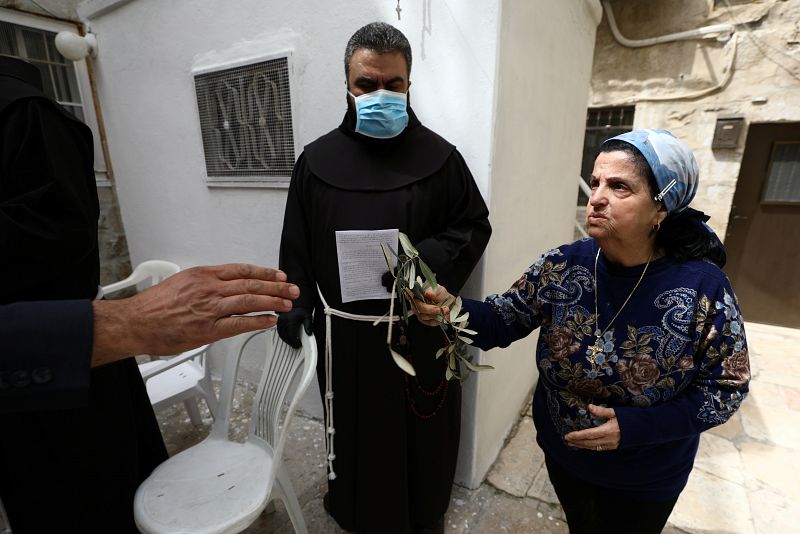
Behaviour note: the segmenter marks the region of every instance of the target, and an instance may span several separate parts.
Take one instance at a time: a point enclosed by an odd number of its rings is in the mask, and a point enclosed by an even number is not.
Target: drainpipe
[[[735,30],[734,26],[729,24],[723,24],[708,26],[691,30],[645,39],[633,40],[625,38],[620,32],[618,27],[609,0],[602,0],[602,4],[605,12],[608,19],[610,28],[614,37],[618,43],[624,46],[633,48],[651,46],[657,44],[682,40],[715,38],[719,41],[727,41],[731,37]]]
[[[723,79],[711,87],[679,95],[651,96],[641,96],[625,100],[625,104],[644,101],[669,101],[699,98],[724,88],[729,82],[732,77],[734,68],[738,42],[734,26],[729,24],[719,24],[647,39],[634,40],[628,39],[621,35],[615,20],[609,0],[602,0],[602,4],[609,22],[609,26],[615,39],[620,45],[633,48],[650,46],[661,43],[693,39],[704,39],[715,38],[719,41],[726,41],[733,37],[732,48],[728,65],[722,69]]]

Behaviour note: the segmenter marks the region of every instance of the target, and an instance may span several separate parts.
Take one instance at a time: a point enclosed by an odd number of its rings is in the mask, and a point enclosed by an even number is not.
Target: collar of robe
[[[428,177],[440,170],[455,148],[443,138],[421,124],[413,111],[409,108],[409,124],[402,133],[392,139],[374,139],[355,132],[355,113],[350,108],[339,127],[306,146],[304,153],[309,168],[316,177],[330,185],[341,189],[363,191],[387,191],[401,188]]]

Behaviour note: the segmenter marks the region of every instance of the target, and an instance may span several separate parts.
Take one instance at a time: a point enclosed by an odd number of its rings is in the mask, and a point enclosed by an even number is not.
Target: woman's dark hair
[[[678,261],[700,258],[708,259],[722,268],[726,262],[726,253],[723,245],[715,234],[707,230],[704,223],[709,217],[701,212],[690,208],[686,208],[680,212],[668,214],[656,232],[655,241],[656,247],[663,249],[666,255]],[[599,147],[598,153],[617,152],[622,152],[628,155],[630,161],[638,173],[646,179],[652,202],[657,202],[654,198],[660,191],[652,169],[646,159],[636,147],[629,143],[619,140],[609,140]]]

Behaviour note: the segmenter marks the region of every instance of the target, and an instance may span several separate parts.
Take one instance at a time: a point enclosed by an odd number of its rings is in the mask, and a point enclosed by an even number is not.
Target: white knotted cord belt
[[[334,397],[332,373],[332,337],[331,330],[332,324],[331,317],[335,316],[345,319],[363,322],[370,322],[374,325],[381,323],[388,323],[387,344],[391,342],[392,327],[393,323],[400,320],[399,316],[394,316],[394,298],[396,287],[396,279],[392,287],[390,309],[388,314],[381,316],[362,315],[345,312],[332,308],[328,305],[318,285],[317,287],[319,296],[324,309],[326,334],[325,339],[325,366],[326,382],[324,404],[325,402],[325,431],[328,472],[328,479],[333,480],[337,477],[332,463],[335,459],[334,444],[335,432],[333,402]]]

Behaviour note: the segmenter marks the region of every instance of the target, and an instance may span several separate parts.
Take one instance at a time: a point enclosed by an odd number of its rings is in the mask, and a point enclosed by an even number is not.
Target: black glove
[[[386,288],[387,292],[391,293],[393,286],[395,278],[392,272],[387,271],[381,276],[381,281],[382,285]]]
[[[310,309],[297,307],[291,310],[291,311],[279,314],[277,325],[278,336],[286,343],[294,348],[301,348],[300,333],[300,326],[302,325],[307,335],[311,335],[313,331],[312,312]]]

